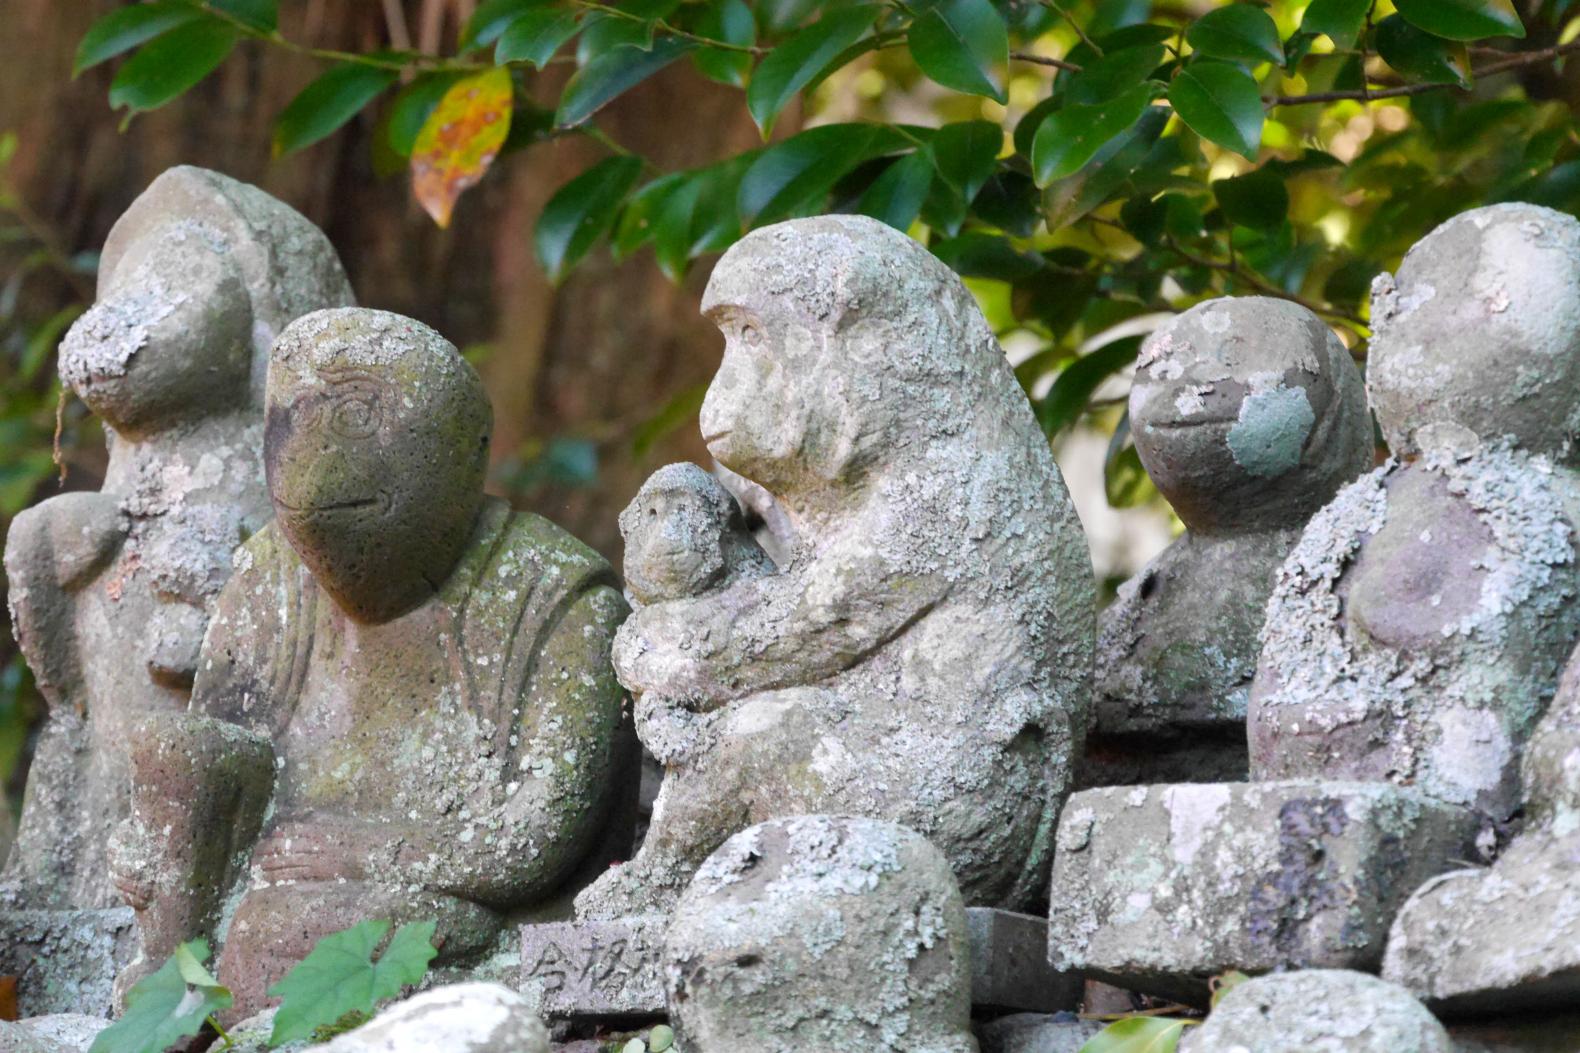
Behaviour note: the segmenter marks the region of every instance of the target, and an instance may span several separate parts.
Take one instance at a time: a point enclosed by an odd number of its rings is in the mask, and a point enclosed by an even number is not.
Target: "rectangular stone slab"
[[[130,907],[91,910],[0,910],[0,975],[18,976],[18,1005],[21,1017],[71,1013],[108,1017],[111,1012],[114,978],[135,954],[134,917]]]
[[[1051,886],[1049,957],[1055,968],[1182,1001],[1203,1002],[1210,977],[1230,969],[1261,972],[1284,966],[1377,970],[1392,919],[1407,896],[1428,877],[1465,865],[1478,824],[1470,813],[1389,784],[1298,780],[1261,783],[1184,784],[1093,789],[1071,796],[1061,815]]]
[[[661,1016],[666,1012],[661,958],[665,919],[659,916],[601,921],[575,921],[522,925],[520,989],[540,1000],[540,1012],[553,1020],[617,1020]],[[1001,1011],[1054,1011],[1076,1006],[1082,983],[1077,975],[1056,973],[1046,956],[1046,922],[1042,918],[985,908],[967,908],[967,924],[972,950],[973,1006]]]

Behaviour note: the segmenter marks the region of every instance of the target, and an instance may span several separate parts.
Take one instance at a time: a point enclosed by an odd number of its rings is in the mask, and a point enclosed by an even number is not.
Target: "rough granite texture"
[[[934,841],[953,864],[968,903],[1014,907],[1033,902],[1045,880],[1053,823],[1081,734],[1091,671],[1094,589],[1083,533],[1044,438],[986,321],[959,279],[917,243],[873,219],[834,216],[786,222],[750,233],[720,259],[704,297],[705,312],[726,334],[724,360],[700,411],[703,435],[718,462],[769,491],[797,529],[798,547],[779,571],[700,596],[644,606],[620,628],[613,657],[624,686],[665,703],[695,745],[675,742],[647,837],[634,861],[606,875],[577,899],[582,917],[606,917],[666,910],[702,860],[732,834],[756,822],[787,814],[844,813],[886,818],[910,826]]]
[[[1360,372],[1330,327],[1299,305],[1262,296],[1205,301],[1164,324],[1143,344],[1129,403],[1131,430],[1143,466],[1187,526],[1187,532],[1120,589],[1100,618],[1095,679],[1095,734],[1103,735],[1219,725],[1242,726],[1260,644],[1263,611],[1277,571],[1311,514],[1372,463],[1372,432]]]
[[[1097,788],[1071,796],[1061,816],[1053,874],[1048,946],[1054,967],[1138,990],[1196,1003],[1204,999],[1209,977],[1233,968],[1255,973],[1290,967],[1377,968],[1396,907],[1422,882],[1470,858],[1478,825],[1471,813],[1388,783],[1289,782]]]
[[[303,216],[254,188],[201,168],[178,167],[158,177],[115,224],[102,251],[97,302],[69,329],[60,349],[60,376],[106,426],[110,458],[101,492],[62,494],[16,516],[6,539],[5,561],[12,627],[49,710],[34,756],[18,835],[0,884],[0,907],[105,908],[120,905],[107,876],[104,850],[110,831],[127,815],[127,749],[133,726],[147,714],[180,710],[187,703],[205,623],[231,570],[231,552],[269,518],[262,466],[262,383],[270,342],[289,321],[314,308],[352,303],[352,294],[331,245]]]
[[[110,1020],[101,1016],[91,1016],[78,1013],[60,1013],[29,1018],[21,1021],[21,1027],[32,1032],[34,1037],[48,1043],[53,1043],[66,1053],[86,1053],[99,1033],[110,1025]],[[0,1053],[15,1053],[6,1043],[6,1036],[0,1032]]]
[[[668,1002],[679,1045],[689,1053],[799,1053],[865,1053],[877,1049],[933,1053],[977,1053],[970,1027],[970,966],[964,904],[946,858],[917,833],[887,822],[862,818],[804,816],[765,822],[734,835],[700,867],[672,915],[664,950]]]
[[[237,568],[215,608],[189,713],[163,715],[141,724],[134,737],[133,818],[117,833],[116,882],[139,912],[144,959],[123,975],[123,985],[164,958],[176,942],[206,932],[221,942],[218,977],[237,994],[228,1019],[242,1019],[267,1003],[264,992],[322,936],[367,918],[438,920],[442,967],[487,954],[509,911],[547,900],[596,854],[636,783],[622,693],[608,665],[609,641],[626,609],[607,564],[553,524],[481,495],[491,415],[477,378],[452,345],[420,324],[376,311],[342,310],[307,315],[281,335],[268,381],[268,477],[278,518],[238,552]]]
[[[371,1022],[314,1049],[325,1053],[534,1053],[550,1053],[549,1036],[543,1024],[534,1016],[521,995],[497,983],[465,983],[438,988],[418,994],[379,1013]]]
[[[1362,972],[1320,969],[1271,975],[1241,983],[1225,994],[1201,1027],[1187,1029],[1188,1036],[1181,1046],[1182,1053],[1453,1053],[1454,1048],[1444,1027],[1405,990]]]

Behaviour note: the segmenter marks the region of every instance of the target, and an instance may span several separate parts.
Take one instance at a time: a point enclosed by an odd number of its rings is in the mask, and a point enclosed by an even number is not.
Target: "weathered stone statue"
[[[631,599],[638,609],[666,601],[692,598],[773,573],[776,567],[747,531],[735,499],[714,477],[693,463],[678,463],[664,467],[651,476],[619,518],[625,549],[624,572]]]
[[[451,344],[421,324],[382,311],[320,311],[296,321],[275,343],[268,378],[267,476],[276,519],[243,548],[208,631],[190,713],[156,715],[134,731],[133,817],[117,838],[116,880],[140,916],[146,965],[157,964],[177,941],[212,932],[223,939],[218,976],[236,992],[236,1019],[262,1007],[267,989],[323,935],[367,918],[437,918],[442,961],[463,961],[491,945],[506,909],[542,902],[594,851],[618,799],[634,788],[635,768],[623,752],[622,694],[608,663],[609,640],[626,610],[608,565],[564,531],[482,494],[492,414],[479,379]]]
[[[954,866],[968,903],[1012,905],[1028,901],[1044,879],[1052,820],[1064,791],[1090,675],[1094,591],[1083,536],[1047,446],[987,324],[959,279],[919,245],[875,220],[842,216],[788,222],[750,233],[718,262],[703,307],[727,337],[724,359],[701,411],[709,451],[726,467],[766,488],[793,521],[800,543],[784,567],[703,595],[654,603],[635,612],[617,634],[614,665],[627,688],[712,717],[705,748],[660,745],[671,757],[649,832],[635,860],[609,873],[577,898],[578,913],[593,919],[665,911],[706,857],[732,834],[756,822],[797,813],[847,813],[900,821],[933,840]]]
[[[965,907],[947,859],[921,836],[894,824],[868,819],[804,816],[766,822],[734,835],[701,866],[675,910],[663,945],[668,1002],[678,1038],[693,1053],[793,1053],[807,1049],[835,1053],[906,1049],[918,1053],[977,1053],[970,1026],[971,978]]]
[[[1368,974],[1342,970],[1309,970],[1284,973],[1245,981],[1226,992],[1201,1028],[1191,1028],[1180,1048],[1185,1053],[1452,1053],[1457,1048],[1442,1025],[1408,992]]]
[[[105,865],[105,841],[128,810],[128,746],[132,727],[147,714],[184,709],[192,683],[200,642],[215,598],[231,573],[231,552],[269,518],[262,469],[262,387],[269,345],[288,322],[309,310],[352,303],[352,294],[330,243],[303,216],[260,191],[204,169],[180,167],[160,175],[113,227],[102,252],[98,302],[72,326],[60,349],[61,378],[106,424],[110,457],[103,491],[56,496],[17,516],[7,536],[5,560],[13,628],[49,709],[31,769],[19,835],[0,886],[0,907],[101,908],[119,905]]]
[[[1132,435],[1144,467],[1189,529],[1120,590],[1101,618],[1097,645],[1095,736],[1142,736],[1140,782],[1157,781],[1160,754],[1182,738],[1192,780],[1245,777],[1244,723],[1250,686],[1259,654],[1263,612],[1277,572],[1311,514],[1373,462],[1372,430],[1360,373],[1332,329],[1305,308],[1278,298],[1247,297],[1207,300],[1161,326],[1143,345],[1129,402]]]
[[[1409,251],[1396,277],[1376,281],[1367,386],[1381,427],[1399,461],[1352,483],[1312,521],[1284,569],[1267,611],[1265,642],[1248,719],[1254,778],[1312,776],[1394,782],[1503,821],[1519,804],[1519,763],[1526,739],[1552,696],[1564,661],[1580,634],[1574,535],[1580,512],[1575,440],[1580,431],[1580,221],[1549,209],[1517,204],[1474,209],[1442,225]]]

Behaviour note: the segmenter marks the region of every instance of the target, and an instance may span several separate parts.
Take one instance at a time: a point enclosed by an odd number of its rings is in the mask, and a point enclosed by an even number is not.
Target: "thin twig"
[[[1317,314],[1326,316],[1346,324],[1355,330],[1359,336],[1366,337],[1368,330],[1366,324],[1360,317],[1311,300],[1299,294],[1290,292],[1274,284],[1253,271],[1246,269],[1237,262],[1219,261],[1200,256],[1182,247],[1172,235],[1165,235],[1165,241],[1170,249],[1189,264],[1227,274],[1263,294],[1284,299],[1297,304]]]
[[[1090,38],[1082,26],[1055,0],[1039,0],[1043,6],[1058,13],[1077,35],[1080,40],[1099,58],[1103,57],[1104,52],[1100,46]]]
[[[1394,87],[1324,92],[1293,96],[1280,96],[1267,100],[1268,105],[1277,107],[1350,100],[1362,101],[1414,95],[1443,88],[1463,89],[1456,85],[1432,83],[1402,85]],[[1554,60],[1580,50],[1580,39],[1564,44],[1511,55],[1506,59],[1488,64],[1471,72],[1471,80]]]
[[[1047,66],[1073,73],[1081,73],[1083,68],[1079,65],[1055,58],[1022,51],[1013,51],[1009,53],[1009,59]]]
[[[678,28],[661,19],[649,19],[639,14],[593,0],[573,0],[578,6],[627,20],[648,24],[670,35],[715,49],[759,56],[767,54],[770,49],[755,46],[737,45],[692,33]]]

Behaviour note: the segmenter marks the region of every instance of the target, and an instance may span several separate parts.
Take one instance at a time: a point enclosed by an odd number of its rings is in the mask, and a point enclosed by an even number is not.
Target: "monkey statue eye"
[[[351,439],[367,438],[377,431],[380,420],[379,404],[376,398],[365,394],[354,394],[341,399],[335,405],[329,422],[332,430],[340,436]]]
[[[745,323],[741,329],[741,338],[748,346],[755,347],[760,346],[762,339],[761,333],[757,327],[749,323]]]

